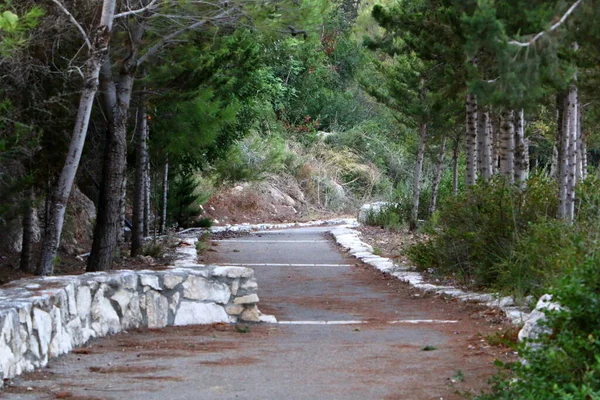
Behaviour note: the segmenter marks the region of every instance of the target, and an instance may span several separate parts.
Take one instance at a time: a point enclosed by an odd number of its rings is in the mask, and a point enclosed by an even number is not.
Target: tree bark
[[[489,115],[489,111],[481,109],[478,112],[477,137],[477,158],[478,172],[481,179],[485,182],[489,180],[492,174],[491,145]]]
[[[143,225],[143,233],[144,237],[148,237],[150,234],[150,223],[151,203],[151,199],[150,195],[151,191],[151,183],[150,164],[149,157],[147,154],[146,161],[147,161],[145,170],[146,178],[145,176],[144,195],[144,202]],[[149,130],[148,128],[146,138],[148,141],[149,135]],[[148,149],[146,144],[146,150]]]
[[[511,183],[514,183],[514,169],[515,138],[514,119],[514,111],[510,110],[505,110],[501,113],[500,136],[500,146],[499,150],[500,166],[500,173],[505,176],[506,180]]]
[[[20,269],[22,272],[29,273],[33,272],[34,268],[32,268],[32,245],[34,233],[33,232],[34,216],[35,192],[33,187],[31,187],[26,190],[27,196],[23,205],[22,228],[22,246],[20,258]]]
[[[63,227],[66,207],[81,157],[93,104],[98,87],[99,72],[108,49],[116,5],[116,0],[104,0],[100,22],[94,31],[95,33],[91,41],[92,46],[84,71],[83,86],[73,133],[66,159],[51,200],[50,210],[39,264],[36,272],[40,275],[51,275],[53,271],[53,265],[57,254]]]
[[[439,190],[439,186],[441,179],[447,139],[444,135],[438,156],[437,161],[436,169],[432,186],[432,196],[429,209],[429,215],[432,215],[436,210],[438,194]]]
[[[147,141],[148,133],[147,118],[144,95],[139,98],[140,104],[138,108],[138,119],[136,127],[136,154],[135,177],[135,186],[133,202],[132,230],[131,251],[131,257],[138,256],[143,246],[144,229],[144,213],[146,202],[147,164]]]
[[[574,208],[575,202],[575,189],[578,182],[577,177],[577,160],[579,152],[578,147],[579,143],[578,132],[579,132],[578,125],[579,120],[578,116],[579,112],[579,106],[578,91],[576,83],[574,81],[569,87],[568,100],[569,106],[568,110],[569,128],[569,144],[568,155],[569,159],[568,164],[568,175],[567,198],[567,220],[572,222],[574,220],[575,212]]]
[[[421,186],[423,163],[426,143],[427,129],[427,123],[421,123],[419,127],[419,145],[414,175],[413,186],[412,202],[411,219],[409,225],[409,230],[414,231],[417,226]]]
[[[562,219],[568,219],[569,199],[568,198],[569,170],[569,151],[570,145],[569,122],[568,114],[569,106],[569,96],[565,93],[561,93],[557,95],[557,111],[558,109],[557,124],[558,130],[557,134],[558,150],[557,155],[559,196],[558,217]]]
[[[460,144],[460,136],[457,136],[454,145],[452,162],[453,174],[453,196],[457,196],[458,194],[458,181],[459,177],[458,168],[458,164]]]
[[[168,190],[169,176],[169,163],[167,160],[164,165],[163,173],[162,196],[162,201],[161,222],[160,233],[162,234],[166,233],[167,209]]]
[[[91,253],[88,262],[87,271],[102,271],[108,269],[116,255],[119,239],[123,231],[121,212],[123,203],[122,186],[125,178],[127,145],[126,140],[127,126],[132,92],[138,65],[138,53],[145,30],[145,22],[133,24],[129,30],[128,40],[129,52],[126,58],[120,65],[118,80],[116,84],[113,80],[110,68],[103,68],[101,77],[109,92],[103,94],[105,108],[111,108],[107,136],[103,169],[103,178],[100,193],[98,212]]]
[[[122,229],[121,210],[122,202],[123,182],[125,178],[126,162],[126,152],[127,148],[126,137],[128,114],[134,80],[133,72],[124,71],[120,75],[117,93],[117,102],[113,110],[113,118],[109,122],[107,135],[101,187],[100,192],[98,210],[93,242],[87,268],[88,271],[103,271],[108,269],[116,255],[118,242]]]
[[[488,110],[488,127],[489,143],[490,165],[490,177],[498,173],[499,162],[498,161],[498,129],[496,129],[496,124],[494,124],[494,116],[492,112]]]
[[[529,167],[529,147],[526,139],[525,138],[525,126],[524,111],[520,110],[517,119],[515,134],[515,153],[514,160],[515,176],[514,178],[520,188],[524,188],[528,177]]]
[[[467,121],[466,134],[466,185],[469,186],[474,185],[477,177],[476,171],[477,163],[477,101],[475,95],[469,94],[466,99],[466,117]]]

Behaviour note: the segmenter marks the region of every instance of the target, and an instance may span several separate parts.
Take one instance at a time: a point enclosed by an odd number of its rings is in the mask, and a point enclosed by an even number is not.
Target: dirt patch
[[[138,380],[143,380],[160,381],[181,382],[185,381],[184,380],[184,379],[180,377],[164,376],[158,376],[155,375],[151,376],[137,376],[131,377],[131,379]]]
[[[225,358],[215,361],[203,361],[199,362],[200,365],[209,366],[242,366],[255,364],[260,362],[261,360],[257,358],[251,357],[239,357],[237,358]]]
[[[163,369],[163,368],[158,367],[142,366],[125,365],[121,366],[98,367],[98,366],[89,367],[90,372],[105,374],[120,374],[143,373],[151,373],[159,371]]]

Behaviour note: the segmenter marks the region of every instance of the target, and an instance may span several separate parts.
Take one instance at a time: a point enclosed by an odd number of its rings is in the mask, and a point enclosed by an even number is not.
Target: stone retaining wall
[[[194,267],[188,268],[178,268],[161,271],[119,271],[108,273],[89,273],[77,276],[49,277],[16,281],[0,288],[0,375],[5,379],[47,364],[49,359],[68,352],[73,348],[84,344],[90,339],[120,332],[135,328],[159,328],[167,326],[245,321],[254,322],[266,319],[258,310],[257,283],[252,269],[239,267]]]

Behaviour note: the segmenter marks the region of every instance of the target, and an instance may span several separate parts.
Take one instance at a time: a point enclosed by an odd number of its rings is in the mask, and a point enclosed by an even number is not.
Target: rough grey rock
[[[560,310],[561,306],[557,303],[552,301],[552,295],[548,294],[544,294],[538,301],[535,308],[526,320],[518,335],[519,340],[522,341],[527,339],[534,340],[544,333],[550,333],[549,328],[541,325],[541,322],[545,321],[546,317],[545,312],[547,310]]]
[[[218,322],[222,322],[224,323],[229,322],[228,316],[223,307],[213,303],[202,303],[186,301],[182,301],[177,314],[175,318],[174,325],[178,326],[182,325],[201,324],[206,324]]]

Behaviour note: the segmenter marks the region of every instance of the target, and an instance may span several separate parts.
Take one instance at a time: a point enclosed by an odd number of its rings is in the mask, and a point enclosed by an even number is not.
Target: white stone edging
[[[211,233],[234,232],[247,232],[268,230],[277,229],[282,229],[308,227],[324,226],[329,225],[346,225],[359,226],[355,218],[336,218],[338,219],[323,220],[319,220],[304,222],[285,223],[273,224],[268,223],[256,224],[242,223],[244,224],[218,226],[207,228],[190,228],[179,232],[178,235],[183,235],[198,231],[210,231]]]

